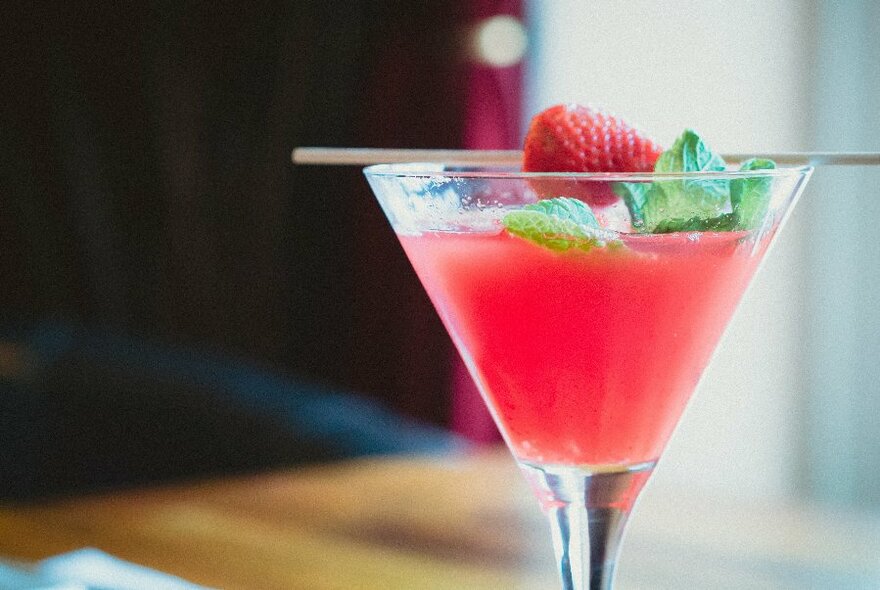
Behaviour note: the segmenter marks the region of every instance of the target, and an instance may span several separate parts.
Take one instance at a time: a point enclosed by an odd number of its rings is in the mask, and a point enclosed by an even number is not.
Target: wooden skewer
[[[519,166],[522,161],[522,152],[517,150],[462,150],[440,149],[403,149],[298,147],[293,150],[291,157],[294,164],[307,165],[352,165],[363,166],[375,164],[392,163],[434,162],[457,166]],[[818,166],[880,166],[880,152],[780,152],[776,153],[734,153],[722,155],[726,162],[740,162],[752,158],[761,158],[774,160],[777,164],[791,166],[807,165]]]
[[[475,150],[431,149],[394,149],[300,147],[293,150],[292,157],[293,164],[334,165],[364,165],[413,162],[434,162],[452,165],[519,166],[522,160],[522,152],[514,150]]]

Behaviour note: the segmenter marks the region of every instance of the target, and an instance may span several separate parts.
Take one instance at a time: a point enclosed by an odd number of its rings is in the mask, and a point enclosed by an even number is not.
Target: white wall
[[[530,115],[551,104],[573,101],[602,106],[647,129],[666,146],[686,127],[696,128],[717,151],[806,150],[809,137],[810,64],[815,17],[811,1],[785,0],[702,2],[635,0],[533,0],[528,4],[531,29],[525,112]],[[655,488],[674,488],[753,499],[778,499],[796,493],[800,477],[803,356],[800,352],[803,285],[802,221],[796,212],[747,295],[665,455],[652,483]]]

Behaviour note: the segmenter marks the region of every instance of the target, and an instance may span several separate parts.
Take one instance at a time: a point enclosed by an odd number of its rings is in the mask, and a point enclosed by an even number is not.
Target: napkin
[[[52,557],[26,568],[7,563],[0,563],[0,590],[208,590],[204,587],[195,585],[179,578],[119,559],[96,549],[87,548]]]

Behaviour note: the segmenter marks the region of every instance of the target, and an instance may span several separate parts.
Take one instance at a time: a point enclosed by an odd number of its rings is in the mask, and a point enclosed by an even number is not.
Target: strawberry
[[[536,115],[532,120],[525,140],[523,164],[523,172],[650,172],[663,148],[640,131],[619,118],[593,107],[568,104],[553,106]],[[541,197],[568,196],[575,197],[597,206],[606,206],[618,200],[607,183],[583,182],[574,186],[568,181],[542,179],[531,183]]]

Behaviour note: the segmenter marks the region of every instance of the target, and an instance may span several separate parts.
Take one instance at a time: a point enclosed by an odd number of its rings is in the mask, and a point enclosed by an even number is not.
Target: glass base
[[[627,519],[640,492],[657,462],[604,467],[585,467],[554,465],[541,465],[520,461],[519,464],[550,522],[554,547],[564,590],[611,590],[618,552]]]

